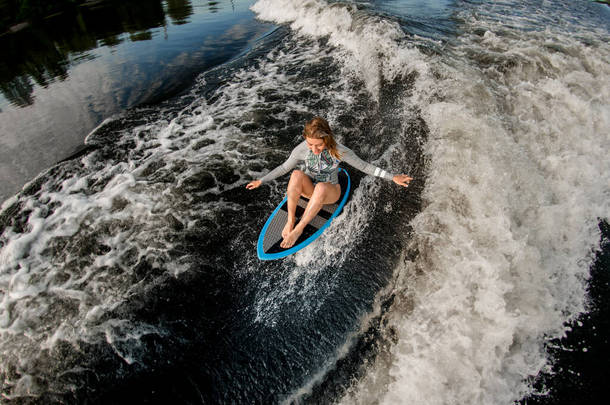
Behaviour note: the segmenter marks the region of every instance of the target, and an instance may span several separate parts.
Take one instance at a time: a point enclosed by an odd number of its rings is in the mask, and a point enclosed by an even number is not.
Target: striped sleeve
[[[353,167],[369,175],[383,178],[387,180],[392,180],[394,176],[394,173],[387,172],[386,170],[382,169],[364,161],[357,156],[352,150],[342,145],[341,145],[339,150],[341,154],[341,160]]]

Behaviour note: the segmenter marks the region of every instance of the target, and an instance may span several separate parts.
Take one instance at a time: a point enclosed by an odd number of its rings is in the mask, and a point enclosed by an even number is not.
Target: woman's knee
[[[300,184],[303,178],[304,173],[302,171],[298,170],[294,170],[291,174],[289,184]]]
[[[340,190],[337,190],[336,186],[329,183],[317,183],[314,188],[311,199],[312,200],[318,203],[323,204],[329,203],[336,200],[337,196],[337,191],[340,195]]]
[[[330,190],[329,184],[325,183],[317,183],[314,188],[312,195],[312,199],[317,199],[324,200],[325,198],[329,193],[331,189]]]
[[[288,189],[296,192],[309,194],[312,192],[313,186],[309,177],[303,171],[299,170],[294,170],[291,175],[291,177],[288,185]]]
[[[296,179],[302,179],[307,176],[304,172],[298,169],[296,169],[292,171],[291,175],[291,179],[295,178]]]

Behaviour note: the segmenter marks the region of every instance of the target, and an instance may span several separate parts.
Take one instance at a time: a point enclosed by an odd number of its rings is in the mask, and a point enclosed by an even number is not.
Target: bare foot
[[[285,225],[285,226],[282,231],[281,236],[285,239],[292,231],[295,225],[295,221],[290,221],[288,220]]]
[[[289,248],[293,246],[303,231],[298,228],[295,228],[287,235],[280,244],[280,247],[285,248]]]

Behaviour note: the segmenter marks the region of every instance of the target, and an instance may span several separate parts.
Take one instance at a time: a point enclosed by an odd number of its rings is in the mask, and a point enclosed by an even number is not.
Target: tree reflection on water
[[[153,29],[167,26],[169,22],[174,25],[186,24],[194,13],[192,0],[134,0],[128,1],[112,0],[81,2],[81,6],[76,6],[72,3],[58,12],[42,17],[41,14],[50,10],[48,3],[42,2],[28,2],[42,8],[29,10],[31,18],[20,17],[15,12],[17,0],[0,1],[0,14],[4,16],[3,25],[14,24],[9,27],[0,26],[1,30],[6,30],[0,37],[0,90],[6,99],[15,105],[23,107],[34,104],[34,83],[45,88],[54,81],[67,79],[70,65],[95,56],[87,52],[102,46],[113,47],[125,41],[143,41],[153,39]],[[216,12],[219,8],[219,2],[215,1],[197,2],[209,12]],[[8,17],[12,13],[14,14],[11,21]]]

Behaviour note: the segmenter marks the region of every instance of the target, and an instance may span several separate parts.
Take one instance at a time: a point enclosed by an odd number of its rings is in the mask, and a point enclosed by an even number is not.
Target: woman
[[[404,174],[391,174],[360,159],[351,150],[335,141],[328,122],[320,117],[316,117],[305,124],[304,135],[305,140],[294,149],[287,161],[273,170],[262,178],[249,183],[246,188],[250,190],[257,188],[263,183],[270,181],[289,172],[300,162],[305,161],[305,171],[296,170],[292,172],[287,191],[288,215],[287,222],[282,232],[283,241],[279,244],[283,248],[291,248],[302,233],[305,227],[318,213],[323,205],[335,203],[340,197],[341,189],[338,183],[338,166],[342,161],[368,174],[391,180],[402,186],[407,187],[412,178]],[[310,199],[300,221],[296,224],[295,214],[298,201],[301,195]]]

